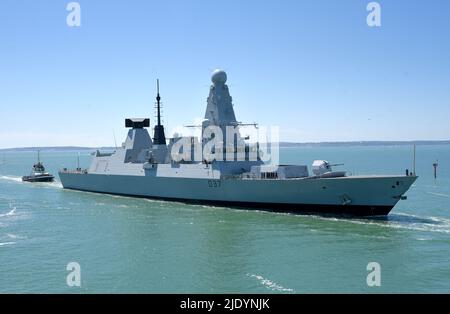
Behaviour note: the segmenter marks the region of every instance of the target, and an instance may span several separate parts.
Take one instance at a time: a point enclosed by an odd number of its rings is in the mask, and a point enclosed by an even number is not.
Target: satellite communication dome
[[[213,72],[211,79],[214,84],[225,84],[227,80],[227,75],[225,71],[218,69]]]

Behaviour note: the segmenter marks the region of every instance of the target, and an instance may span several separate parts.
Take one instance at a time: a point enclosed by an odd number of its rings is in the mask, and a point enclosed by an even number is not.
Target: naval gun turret
[[[324,178],[325,177],[342,177],[346,175],[346,171],[333,171],[332,167],[337,166],[341,166],[344,164],[331,164],[327,161],[323,160],[315,160],[312,165],[312,169],[313,173],[315,176]]]

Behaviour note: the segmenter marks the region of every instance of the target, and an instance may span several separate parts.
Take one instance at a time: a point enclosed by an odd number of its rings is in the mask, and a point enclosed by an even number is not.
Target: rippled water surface
[[[21,182],[20,176],[28,174],[36,157],[34,152],[0,152],[0,292],[254,292],[258,293],[357,292],[450,292],[450,146],[419,146],[417,150],[417,172],[420,177],[408,193],[408,200],[400,202],[388,217],[383,219],[343,219],[314,216],[302,216],[202,206],[63,190],[59,182],[31,184]],[[383,173],[388,174],[403,174],[406,168],[412,168],[412,149],[406,146],[390,147],[310,147],[281,149],[282,162],[311,164],[313,159],[326,159],[334,163],[345,162],[345,168],[355,174]],[[41,152],[47,169],[56,174],[58,167],[76,167],[77,152]],[[71,288],[66,285],[66,266],[70,261],[81,264],[81,288]],[[381,288],[369,288],[366,283],[368,262],[378,262],[381,266]],[[438,179],[433,178],[432,163],[439,158]],[[82,152],[81,161],[83,167],[89,165],[90,155]]]

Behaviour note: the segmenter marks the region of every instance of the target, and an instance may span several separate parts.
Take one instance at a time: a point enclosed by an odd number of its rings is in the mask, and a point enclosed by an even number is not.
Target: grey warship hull
[[[203,204],[241,208],[307,214],[311,213],[340,215],[363,216],[382,216],[388,214],[417,178],[413,176],[360,176],[338,178],[283,180],[254,180],[226,179],[222,180],[210,179],[113,175],[106,175],[60,172],[59,174],[64,188],[83,191],[137,197],[181,202],[195,204]]]

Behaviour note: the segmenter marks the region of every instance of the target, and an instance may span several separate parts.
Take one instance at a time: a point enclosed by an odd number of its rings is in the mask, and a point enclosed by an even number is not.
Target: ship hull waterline
[[[22,181],[25,182],[33,183],[46,182],[53,182],[54,180],[54,176],[50,175],[42,175],[40,176],[26,176],[22,177]]]
[[[190,178],[159,177],[116,175],[104,175],[68,172],[59,172],[62,184],[65,189],[97,193],[186,203],[228,207],[243,209],[256,209],[275,212],[283,212],[299,214],[312,214],[340,216],[387,216],[417,178],[413,176],[388,176],[352,177],[329,179],[273,180],[196,179]]]

